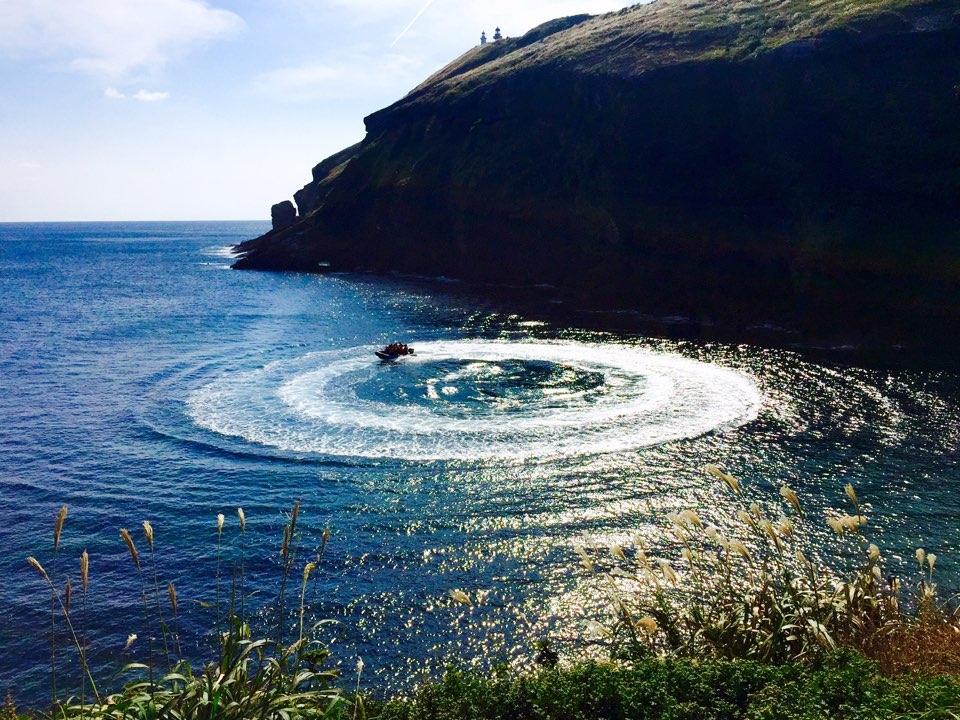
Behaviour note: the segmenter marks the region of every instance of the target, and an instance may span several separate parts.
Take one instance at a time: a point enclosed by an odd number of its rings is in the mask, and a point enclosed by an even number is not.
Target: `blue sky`
[[[207,0],[0,0],[0,220],[266,219],[270,204],[288,196],[307,181],[312,165],[363,137],[362,117],[398,99],[432,72],[477,43],[481,31],[500,25],[507,35],[518,35],[542,21],[567,14],[615,10],[631,3],[603,0]]]

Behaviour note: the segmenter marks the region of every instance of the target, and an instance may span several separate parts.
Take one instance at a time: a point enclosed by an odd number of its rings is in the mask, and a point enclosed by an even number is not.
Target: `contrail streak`
[[[428,0],[407,26],[405,27],[391,44],[393,48],[407,33],[416,23],[429,9],[433,5],[436,0]]]

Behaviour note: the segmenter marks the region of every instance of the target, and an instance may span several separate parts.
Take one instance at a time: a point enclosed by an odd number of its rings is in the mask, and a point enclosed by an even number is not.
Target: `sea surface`
[[[402,691],[449,665],[530,664],[538,641],[549,640],[566,653],[587,652],[590,623],[609,612],[609,585],[578,562],[578,546],[602,556],[611,548],[645,546],[649,554],[683,565],[665,527],[668,513],[692,507],[718,526],[731,525],[736,508],[730,493],[701,469],[716,462],[738,476],[773,516],[783,511],[776,491],[784,482],[797,490],[807,507],[808,529],[824,556],[862,551],[861,541],[835,538],[822,522],[826,511],[850,512],[842,485],[853,482],[866,505],[869,537],[883,549],[891,571],[907,573],[917,546],[939,554],[938,582],[957,587],[960,528],[960,374],[942,370],[827,363],[801,351],[654,337],[570,319],[548,288],[494,303],[452,281],[370,276],[243,273],[229,270],[229,246],[265,231],[261,223],[0,224],[0,689],[24,703],[44,703],[51,694],[50,593],[24,559],[35,554],[59,586],[73,580],[72,617],[98,671],[110,675],[131,659],[147,663],[162,652],[153,603],[174,581],[180,602],[175,624],[185,657],[209,657],[217,603],[240,605],[266,633],[297,624],[303,563],[315,557],[326,527],[330,540],[305,594],[307,628],[320,618],[335,621],[317,631],[349,676],[362,656],[364,685],[386,694]],[[295,500],[302,503],[288,595],[279,621],[282,527]],[[66,631],[60,624],[55,652],[59,695],[78,691]],[[378,363],[371,351],[395,339],[414,345],[416,356],[391,364]],[[53,550],[53,519],[62,503],[70,509],[58,553]],[[128,527],[140,550],[140,576],[117,532]],[[90,555],[90,589],[79,588],[79,554]],[[140,528],[145,519],[155,527],[155,550],[152,554]],[[237,507],[245,509],[246,531],[239,533]]]

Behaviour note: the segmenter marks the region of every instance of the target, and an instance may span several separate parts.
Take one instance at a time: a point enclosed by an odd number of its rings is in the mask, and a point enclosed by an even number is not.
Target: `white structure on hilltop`
[[[481,46],[483,46],[487,44],[487,37],[485,32],[484,30],[481,34],[480,42]]]

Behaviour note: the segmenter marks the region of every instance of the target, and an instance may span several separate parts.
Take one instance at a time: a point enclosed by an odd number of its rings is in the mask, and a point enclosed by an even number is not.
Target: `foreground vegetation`
[[[252,676],[237,675],[234,663],[185,682],[170,677],[151,688],[147,682],[133,683],[102,705],[83,708],[71,702],[62,706],[49,717],[132,718],[320,718],[328,720],[665,720],[811,720],[842,718],[854,720],[960,719],[960,680],[954,676],[885,676],[876,664],[851,651],[836,651],[809,663],[773,664],[742,660],[700,662],[678,658],[652,658],[632,664],[584,663],[565,668],[555,667],[532,673],[517,673],[504,670],[486,675],[450,670],[441,682],[425,685],[410,697],[382,703],[327,688],[306,693],[296,687],[307,678],[270,672]],[[29,720],[49,716],[38,712],[20,716],[10,700],[0,711],[0,720]]]
[[[839,538],[847,555],[826,563],[815,555],[813,538],[816,525],[791,487],[781,486],[776,504],[750,495],[735,477],[712,465],[706,472],[725,486],[740,507],[716,526],[704,521],[693,508],[669,516],[666,530],[679,558],[651,558],[639,540],[629,547],[577,548],[582,564],[608,581],[613,613],[592,629],[608,646],[609,661],[563,666],[549,644],[541,645],[539,672],[519,673],[504,669],[485,676],[451,670],[442,681],[421,687],[410,697],[386,702],[367,699],[360,693],[363,663],[358,661],[355,677],[342,678],[306,618],[308,583],[322,561],[331,534],[325,529],[316,546],[307,546],[298,532],[299,503],[293,506],[284,528],[274,626],[252,633],[244,593],[246,515],[237,509],[239,559],[229,570],[230,585],[222,588],[221,553],[226,521],[223,514],[216,517],[215,627],[219,648],[215,658],[198,670],[182,657],[178,630],[178,593],[173,583],[163,583],[157,569],[152,525],[144,520],[141,532],[149,553],[142,556],[133,534],[119,530],[139,583],[139,599],[145,619],[157,625],[147,662],[127,664],[120,673],[130,681],[120,689],[103,687],[87,658],[91,644],[76,616],[76,592],[86,612],[90,557],[82,552],[77,579],[52,577],[38,558],[26,561],[48,587],[51,612],[51,709],[31,716],[66,718],[276,719],[309,718],[384,720],[659,718],[669,719],[960,718],[960,625],[955,607],[940,600],[934,580],[937,556],[917,548],[915,575],[901,579],[890,575],[882,551],[865,537],[869,508],[849,485],[844,488],[850,512],[828,514],[826,524]],[[67,697],[57,688],[57,637],[68,637],[81,681],[78,694]],[[56,559],[69,512],[64,505],[54,523],[52,559]],[[21,718],[10,698],[0,720]],[[471,603],[468,592],[454,590],[449,602]],[[285,603],[298,610],[285,615]],[[289,628],[283,618],[296,618]]]
[[[586,569],[607,573],[614,602],[614,621],[599,630],[608,637],[613,656],[633,661],[654,654],[684,657],[744,658],[769,663],[804,662],[840,648],[853,648],[879,663],[888,675],[916,672],[960,675],[960,624],[956,604],[940,600],[935,575],[938,557],[920,547],[913,551],[913,570],[900,577],[887,561],[884,552],[866,536],[871,508],[862,502],[852,484],[843,487],[848,512],[830,511],[824,519],[810,517],[792,487],[781,485],[777,504],[749,494],[737,479],[713,465],[705,471],[724,485],[735,499],[727,515],[710,525],[693,508],[668,515],[666,532],[680,557],[673,560],[649,557],[640,542],[631,549],[611,547],[608,560],[584,547],[578,549]],[[829,559],[819,557],[815,536],[822,523],[837,537]]]
[[[652,658],[632,665],[586,664],[567,669],[556,668],[523,677],[506,673],[487,677],[450,671],[442,683],[422,688],[414,697],[386,705],[377,716],[386,720],[556,720],[598,718],[642,720],[719,720],[748,719],[789,720],[829,718],[871,719],[908,718],[960,718],[960,681],[953,677],[889,679],[880,673],[878,666],[849,651],[830,654],[808,665],[796,663],[777,665],[743,660],[698,662],[686,659]]]

